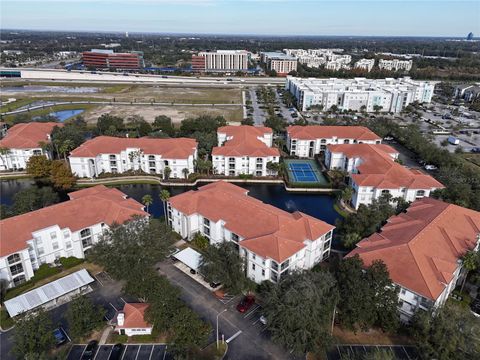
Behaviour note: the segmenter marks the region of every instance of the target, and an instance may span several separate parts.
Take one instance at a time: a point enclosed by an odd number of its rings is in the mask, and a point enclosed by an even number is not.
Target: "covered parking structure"
[[[37,309],[41,307],[48,309],[53,308],[71,300],[73,296],[91,291],[89,284],[95,281],[86,270],[83,269],[27,292],[4,302],[6,309],[11,317]]]
[[[203,276],[199,271],[200,265],[202,261],[202,255],[194,249],[188,247],[173,255],[178,261],[174,266],[195,280],[203,286],[211,291],[218,290],[222,287],[217,284],[215,285],[211,285],[207,282],[205,280]]]

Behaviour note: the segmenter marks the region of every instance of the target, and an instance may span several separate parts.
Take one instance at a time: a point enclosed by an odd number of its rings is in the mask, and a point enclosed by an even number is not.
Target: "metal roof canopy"
[[[202,257],[200,253],[189,247],[173,255],[174,257],[192,269],[196,271],[198,271],[198,270]]]
[[[37,288],[4,302],[4,304],[10,316],[13,317],[21,313],[32,310],[62,296],[80,288],[95,281],[84,268],[76,272]]]

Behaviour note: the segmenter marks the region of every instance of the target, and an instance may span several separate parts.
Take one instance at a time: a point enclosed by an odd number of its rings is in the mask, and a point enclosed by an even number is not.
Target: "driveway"
[[[182,293],[181,298],[197,313],[206,321],[212,325],[215,333],[215,327],[217,315],[226,309],[228,310],[219,316],[219,333],[221,338],[223,334],[225,340],[229,341],[229,349],[226,359],[249,359],[253,360],[268,359],[295,359],[286,350],[272,343],[264,326],[258,321],[260,314],[260,308],[254,306],[247,313],[241,314],[235,308],[240,299],[240,296],[232,297],[231,296],[221,300],[216,298],[210,291],[179,270],[169,260],[156,265],[159,273],[167,277],[171,283],[179,287]]]

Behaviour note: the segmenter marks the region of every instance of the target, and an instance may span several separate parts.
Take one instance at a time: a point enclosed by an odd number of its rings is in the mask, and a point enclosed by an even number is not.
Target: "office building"
[[[257,283],[267,280],[278,282],[292,271],[309,269],[329,256],[334,226],[297,211],[290,213],[266,204],[248,195],[248,190],[226,182],[221,181],[203,186],[197,190],[188,192],[172,197],[168,204],[168,218],[173,230],[180,234],[184,239],[191,240],[196,233],[200,233],[206,237],[212,245],[227,241],[237,244],[239,254],[245,261],[246,276]]]
[[[104,136],[99,136],[84,143],[70,153],[69,160],[72,172],[75,176],[93,178],[102,173],[123,173],[127,171],[139,171],[151,174],[157,174],[164,177],[177,178],[183,178],[194,172],[194,163],[197,158],[197,141],[189,138],[173,138],[169,139],[151,138],[123,138]],[[166,168],[170,168],[170,173],[166,174]]]
[[[266,69],[275,71],[278,75],[285,75],[291,72],[297,70],[297,65],[298,61],[296,57],[279,52],[261,52],[261,60],[265,65]]]
[[[44,146],[50,143],[52,130],[57,126],[60,127],[64,124],[52,122],[31,122],[17,124],[8,129],[5,136],[0,141],[0,146],[3,150],[0,153],[0,170],[19,170],[26,169],[27,163],[31,156],[38,155],[44,155],[51,160],[52,156],[51,151]]]
[[[381,260],[386,264],[391,278],[394,284],[399,287],[399,305],[400,319],[404,322],[408,322],[416,311],[434,309],[444,305],[450,294],[465,275],[462,264],[461,258],[468,250],[478,251],[480,235],[480,213],[476,211],[430,198],[423,198],[412,203],[406,212],[391,217],[378,233],[374,234],[358,243],[356,249],[349,253],[347,257],[358,255],[363,261],[365,266],[369,266],[376,260]]]
[[[208,51],[200,52],[196,55],[192,55],[192,70],[202,72],[214,72],[243,71],[248,70],[248,66],[250,57],[250,52],[243,50],[219,50],[215,51]]]
[[[364,78],[344,79],[331,78],[327,79],[313,78],[301,78],[288,76],[286,80],[285,89],[295,96],[299,110],[304,111],[315,105],[321,106],[325,111],[335,105],[340,110],[364,111],[371,112],[376,110],[397,113],[413,102],[430,103],[434,92],[435,82],[429,81],[412,80],[408,77],[401,78],[369,79]]]
[[[86,51],[82,53],[82,61],[85,67],[89,68],[102,69],[134,70],[143,68],[145,66],[142,52],[116,53],[112,50],[98,49],[93,49],[90,51]]]
[[[9,287],[13,287],[31,279],[35,271],[43,264],[51,264],[63,257],[71,257],[84,258],[86,253],[99,239],[104,232],[114,224],[121,224],[136,216],[146,218],[150,215],[143,210],[144,206],[126,195],[117,189],[99,185],[94,187],[68,193],[70,200],[20,215],[14,216],[0,221],[0,226],[2,233],[0,240],[0,278],[9,280]]]
[[[276,175],[276,172],[270,171],[267,167],[267,163],[279,163],[280,157],[280,153],[278,149],[272,147],[273,143],[273,133],[272,129],[265,127],[257,127],[245,125],[239,126],[227,126],[221,127],[217,130],[218,146],[213,148],[212,153],[212,160],[215,173],[230,176],[237,176],[243,174],[248,174],[256,176],[261,176]]]

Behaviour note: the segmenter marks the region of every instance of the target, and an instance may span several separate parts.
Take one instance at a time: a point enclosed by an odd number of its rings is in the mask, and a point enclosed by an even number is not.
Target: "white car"
[[[387,136],[383,138],[383,140],[388,141],[392,141],[394,138],[390,136]]]
[[[263,315],[261,315],[259,319],[260,323],[264,324],[262,325],[267,325],[267,320],[265,316]]]
[[[439,169],[437,167],[433,165],[428,164],[423,167],[427,170],[435,170]]]

